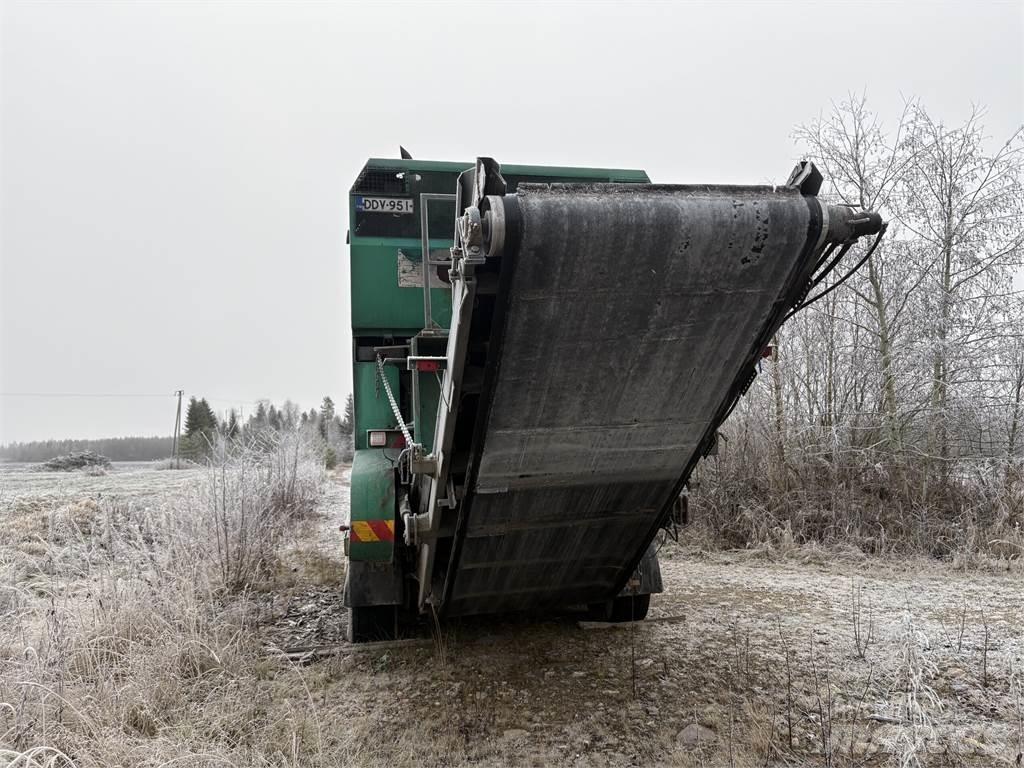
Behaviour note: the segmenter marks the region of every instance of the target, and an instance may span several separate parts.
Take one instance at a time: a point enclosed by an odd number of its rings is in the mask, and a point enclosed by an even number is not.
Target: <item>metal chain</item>
[[[407,446],[411,447],[413,444],[411,434],[403,418],[384,372],[384,364],[382,355],[377,355],[377,365],[379,378],[384,387],[394,415],[399,425],[404,437]]]

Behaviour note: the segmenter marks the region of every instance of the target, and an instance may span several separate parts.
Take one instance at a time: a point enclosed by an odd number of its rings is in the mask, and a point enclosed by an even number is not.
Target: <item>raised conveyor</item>
[[[597,602],[612,597],[624,586],[698,461],[714,441],[715,431],[753,375],[758,359],[790,308],[801,297],[830,239],[827,209],[795,187],[668,186],[643,184],[521,184],[515,195],[476,198],[484,214],[484,235],[502,239],[486,263],[500,274],[485,322],[453,323],[450,350],[462,341],[485,357],[482,388],[469,415],[474,428],[453,429],[448,454],[467,453],[450,545],[439,548],[425,570],[434,574],[431,600],[453,615]],[[833,210],[833,228],[849,240],[849,219]],[[449,471],[442,465],[442,488]]]

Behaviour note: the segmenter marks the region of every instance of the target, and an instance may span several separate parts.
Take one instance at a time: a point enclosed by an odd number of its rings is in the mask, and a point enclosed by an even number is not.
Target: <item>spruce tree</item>
[[[354,417],[354,402],[351,392],[346,399],[343,418],[341,424],[341,433],[346,436],[352,436],[355,424]]]
[[[219,425],[218,420],[207,400],[204,398],[199,401],[199,405],[201,412],[201,428],[209,437],[217,430]]]
[[[333,400],[328,396],[324,396],[319,415],[318,425],[321,436],[324,440],[329,440],[329,426],[335,415],[335,408]]]
[[[195,396],[191,396],[189,401],[187,409],[184,431],[186,436],[191,436],[201,429],[202,425],[201,423],[202,419],[199,402]]]

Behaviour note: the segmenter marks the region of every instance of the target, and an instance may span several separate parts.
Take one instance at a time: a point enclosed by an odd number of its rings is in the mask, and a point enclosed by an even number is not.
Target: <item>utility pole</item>
[[[180,468],[180,464],[178,460],[178,453],[181,419],[181,409],[183,390],[178,390],[174,393],[177,397],[177,405],[176,418],[173,437],[172,450],[172,454],[176,468]]]

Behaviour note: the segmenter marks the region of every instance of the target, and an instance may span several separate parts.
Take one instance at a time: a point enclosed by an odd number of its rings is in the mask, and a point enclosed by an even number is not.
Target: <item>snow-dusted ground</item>
[[[159,495],[181,487],[196,475],[197,469],[156,470],[157,462],[115,462],[106,475],[93,476],[81,471],[61,472],[37,471],[38,464],[0,462],[0,511],[3,504],[10,504],[20,498],[54,503],[71,502],[103,494],[111,494],[125,499]]]
[[[662,552],[666,593],[656,596],[647,622],[605,629],[581,628],[578,615],[480,617],[453,622],[432,633],[426,623],[420,633],[433,643],[342,653],[302,668],[302,687],[290,676],[269,673],[239,682],[239,689],[266,702],[268,721],[283,721],[299,710],[314,716],[329,765],[485,765],[892,766],[915,751],[924,766],[1014,766],[1022,739],[1024,642],[1024,580],[1019,566],[1008,572],[962,572],[935,561],[886,561],[799,550],[776,562],[751,553],[699,554],[668,545]],[[319,516],[297,532],[278,586],[266,596],[265,642],[279,647],[339,643],[344,636],[344,610],[340,599],[345,567],[338,526],[348,518],[348,472],[332,473]],[[0,473],[0,509],[32,521],[28,507],[110,496],[139,498],[176,491],[193,473],[132,469],[97,478],[75,473]],[[857,653],[855,619],[867,644]]]
[[[985,766],[1014,765],[1021,742],[1019,689],[1024,615],[1019,574],[953,574],[932,563],[773,563],[731,555],[694,558],[679,552],[663,565],[667,592],[657,597],[647,622],[618,628],[582,628],[574,615],[535,617],[485,617],[448,624],[440,644],[346,655],[314,665],[330,721],[345,725],[338,740],[356,764],[615,765],[727,766],[732,765],[894,765],[915,752],[922,765]],[[863,601],[859,617],[872,638],[862,657],[855,650],[852,599],[858,584]],[[389,734],[385,741],[360,741],[359,734]],[[908,694],[919,703],[907,711]]]
[[[1020,684],[1024,681],[1024,579],[1019,568],[1009,572],[957,572],[935,561],[884,561],[803,551],[776,562],[746,552],[703,555],[668,546],[662,551],[666,593],[655,597],[648,621],[622,628],[581,628],[578,615],[482,617],[449,623],[432,645],[358,653],[314,665],[329,720],[338,724],[339,747],[355,764],[672,765],[896,765],[916,752],[921,765],[1014,766],[1022,739]],[[303,643],[316,644],[320,626],[334,639],[340,628],[336,587],[319,582],[317,586],[296,584],[289,622],[298,621]],[[314,534],[313,544],[328,558],[341,558],[329,538],[348,505],[342,476],[335,483],[331,517]],[[857,652],[854,619],[861,625],[862,654]]]

